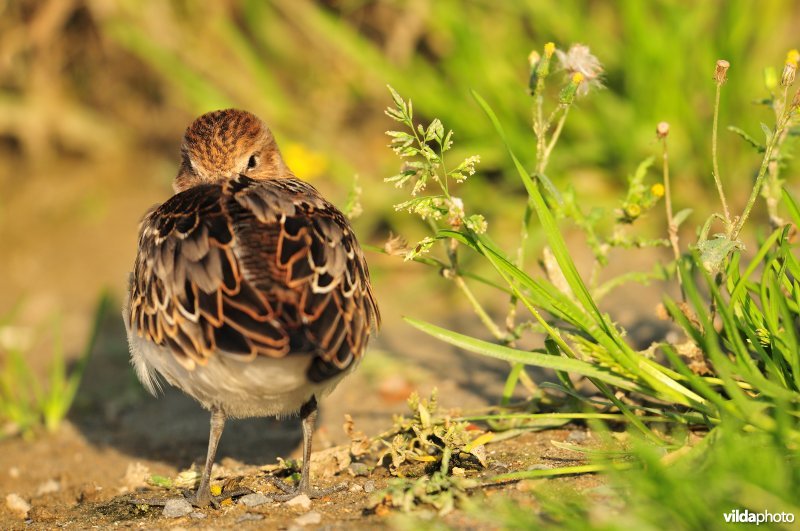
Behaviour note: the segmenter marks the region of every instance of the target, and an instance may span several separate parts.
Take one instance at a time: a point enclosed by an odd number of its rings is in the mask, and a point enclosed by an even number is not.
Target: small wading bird
[[[221,110],[202,115],[187,128],[181,148],[182,162],[174,183],[175,195],[146,214],[140,226],[138,252],[131,277],[127,304],[123,311],[133,364],[140,381],[155,395],[161,378],[190,395],[211,413],[209,446],[200,484],[191,502],[201,508],[233,494],[210,495],[210,473],[226,418],[277,416],[301,413],[303,433],[302,477],[294,489],[275,479],[287,499],[300,493],[318,497],[337,489],[320,490],[310,487],[309,464],[318,400],[332,390],[356,366],[365,349],[371,329],[379,327],[380,316],[371,288],[366,261],[347,219],[312,186],[296,178],[284,162],[271,132],[259,118],[243,110]]]

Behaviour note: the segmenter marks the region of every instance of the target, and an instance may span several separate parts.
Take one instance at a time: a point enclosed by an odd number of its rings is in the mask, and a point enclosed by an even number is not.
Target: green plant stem
[[[784,220],[778,215],[778,205],[782,196],[779,181],[780,166],[778,162],[779,154],[776,154],[768,164],[766,183],[764,186],[764,194],[767,206],[768,215],[772,228],[775,229],[785,224]],[[788,111],[786,106],[790,104],[789,99],[788,85],[784,90],[783,96],[780,107],[775,106],[776,121],[780,120],[781,116]],[[789,127],[785,127],[778,138],[775,146],[779,148],[782,145],[789,133]]]
[[[559,138],[568,115],[570,106],[563,104],[559,107],[563,109],[563,111],[549,142],[547,144],[544,151],[540,157],[538,157],[537,166],[537,174],[544,174],[549,161],[550,156]]]
[[[549,469],[535,470],[526,470],[494,476],[488,479],[493,482],[553,477],[567,475],[576,475],[581,474],[603,472],[611,470],[626,470],[634,467],[635,463],[595,463],[593,464],[581,465]]]
[[[722,84],[717,82],[716,89],[712,131],[712,156],[713,176],[721,202],[722,206],[727,230],[729,230],[732,222],[729,209],[722,185],[718,164],[717,146],[719,109],[721,89]]]
[[[772,134],[766,147],[764,156],[754,185],[745,208],[742,214],[738,219],[731,230],[729,236],[731,240],[737,239],[753,207],[761,189],[768,168],[771,161],[774,150],[783,136],[783,132],[788,122],[789,114],[785,112],[783,116],[776,125],[776,129]]]
[[[668,236],[676,264],[680,259],[681,254],[679,244],[678,228],[674,220],[671,198],[671,188],[669,168],[668,148],[666,135],[661,139],[662,147],[662,167],[665,197],[665,206],[668,225]],[[680,287],[682,299],[685,303],[686,297],[680,269],[676,267],[676,275]]]
[[[453,279],[455,283],[465,296],[472,307],[474,311],[481,321],[495,338],[496,340],[501,341],[505,340],[505,335],[484,309],[464,280],[460,275],[456,274]]]
[[[477,299],[460,274],[456,274],[453,279],[456,284],[468,300],[474,311],[484,325],[498,342],[505,344],[509,343],[507,337],[488,314]],[[519,380],[530,393],[534,393],[538,391],[538,387],[523,368],[518,375]]]

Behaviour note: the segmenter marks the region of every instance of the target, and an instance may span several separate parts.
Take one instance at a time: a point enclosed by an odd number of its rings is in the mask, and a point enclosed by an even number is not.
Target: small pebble
[[[22,518],[26,518],[31,509],[31,505],[19,495],[15,493],[11,493],[6,496],[6,504],[9,510],[16,515]]]
[[[247,494],[239,499],[239,502],[249,507],[254,507],[268,503],[272,502],[272,499],[266,496],[262,493],[255,493]]]
[[[574,442],[582,442],[587,439],[587,435],[585,431],[576,430],[571,432],[570,433],[567,438],[567,441]]]
[[[357,484],[352,484],[349,489],[349,492],[354,492],[352,493],[360,492],[364,491],[364,489],[361,485]]]
[[[315,525],[320,523],[322,518],[320,513],[315,511],[311,511],[294,519],[294,523],[301,526],[311,525]]]
[[[355,462],[357,463],[351,463],[349,467],[348,466],[349,472],[352,476],[365,476],[369,475],[369,467],[366,463],[361,463]]]
[[[36,494],[38,496],[54,493],[59,491],[61,487],[59,482],[51,479],[43,483],[38,486]]]
[[[176,518],[188,515],[194,510],[190,502],[182,498],[180,499],[171,499],[166,502],[162,513],[164,517],[171,518]]]
[[[208,516],[206,514],[200,511],[194,511],[189,514],[190,518],[197,519],[204,519]]]
[[[265,517],[263,515],[259,514],[250,513],[246,513],[238,518],[235,522],[239,523],[247,521],[256,521],[261,520]]]
[[[295,507],[299,507],[305,510],[310,509],[311,505],[311,499],[305,494],[301,494],[285,502],[285,505]]]
[[[374,481],[370,480],[364,484],[364,492],[368,494],[374,492],[376,489]]]
[[[548,470],[552,468],[551,466],[544,464],[535,464],[529,467],[528,466],[528,470]]]

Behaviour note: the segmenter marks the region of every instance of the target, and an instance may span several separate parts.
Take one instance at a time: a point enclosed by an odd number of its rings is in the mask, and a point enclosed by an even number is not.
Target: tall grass
[[[629,190],[616,213],[618,224],[631,225],[665,195],[669,238],[650,243],[673,247],[674,260],[663,267],[664,278],[680,284],[681,300],[663,295],[665,311],[683,333],[640,352],[629,342],[625,329],[598,307],[596,291],[583,279],[561,231],[561,219],[566,217],[585,232],[591,247],[602,248],[645,242],[617,227],[610,238],[598,231],[574,202],[574,191],[562,191],[547,174],[549,158],[580,91],[588,89],[600,66],[587,50],[578,50],[583,65],[561,80],[552,74],[554,51],[568,70],[571,66],[550,42],[541,53],[530,56],[536,162],[534,170],[529,172],[516,154],[501,120],[481,94],[472,94],[502,143],[529,198],[525,213],[518,213],[522,227],[518,251],[509,253],[491,238],[492,230],[475,206],[456,197],[456,184],[481,178],[471,157],[458,166],[448,159],[452,135],[437,118],[427,126],[416,122],[412,105],[391,88],[393,104],[386,113],[410,132],[389,131],[393,150],[405,160],[401,174],[385,179],[399,187],[410,186],[412,199],[395,206],[423,218],[431,234],[409,249],[405,257],[435,268],[459,287],[494,340],[480,339],[479,334],[450,330],[413,318],[405,318],[413,327],[467,351],[508,361],[512,365],[505,385],[504,404],[525,374],[525,365],[555,370],[557,380],[542,385],[576,401],[600,433],[604,414],[616,414],[640,443],[629,449],[595,452],[602,459],[584,467],[510,472],[493,479],[514,480],[601,471],[613,473],[626,488],[638,489],[644,507],[661,499],[669,507],[650,520],[639,515],[638,522],[671,521],[693,528],[721,521],[721,510],[797,508],[791,501],[799,486],[800,404],[800,264],[796,238],[800,208],[788,189],[764,184],[785,182],[786,166],[781,164],[800,121],[800,90],[793,86],[800,56],[794,49],[787,56],[779,83],[766,84],[771,96],[764,102],[774,110],[774,126],[762,125],[765,143],[754,142],[762,159],[755,179],[744,186],[750,196],[744,207],[728,206],[714,157],[714,174],[724,214],[706,210],[707,222],[697,230],[697,241],[682,249],[676,230],[680,213],[673,218],[669,183],[671,152],[667,150],[668,123],[658,124],[657,135],[663,147],[662,183],[645,186],[646,162],[629,178]],[[716,485],[723,478],[736,483],[680,516],[669,513],[683,510],[675,493],[657,498],[667,488],[677,488],[678,476],[662,464],[662,458],[686,472],[699,463],[710,468],[694,474],[696,480]],[[735,463],[755,444],[768,444],[759,463],[785,462],[788,473],[760,482],[752,467],[737,472]],[[471,293],[466,281],[494,286],[497,299],[511,297],[504,330]],[[760,195],[770,215],[752,255],[743,254],[742,230]],[[545,235],[544,276],[532,274],[526,263],[526,238],[534,225]],[[472,253],[492,266],[494,276],[475,276],[461,255]],[[529,350],[516,346],[524,330],[543,335],[544,348]],[[590,381],[601,396],[589,396],[579,391],[570,374]],[[518,410],[485,417],[492,421],[522,420],[527,416]],[[716,68],[717,102],[729,65],[721,60]],[[719,107],[715,107],[712,133],[715,157]],[[740,490],[758,491],[757,500],[744,500]],[[706,436],[693,449],[689,432]],[[607,254],[595,253],[596,264],[605,265]],[[720,226],[724,232],[709,237],[710,226]],[[531,412],[526,418],[542,420],[547,414]],[[558,92],[551,112],[544,103]],[[721,454],[710,457],[720,440]],[[628,475],[619,471],[643,468]]]
[[[234,103],[264,115],[281,134],[323,149],[346,179],[364,155],[359,137],[369,133],[351,120],[364,109],[380,107],[386,82],[410,95],[427,116],[437,116],[456,130],[466,151],[480,150],[487,168],[511,168],[492,132],[463,111],[473,107],[470,89],[491,99],[495,113],[506,128],[509,145],[526,163],[529,152],[528,98],[522,87],[524,64],[534,41],[589,42],[607,61],[607,89],[588,105],[593,111],[574,118],[564,138],[569,157],[557,153],[553,162],[557,170],[602,165],[615,179],[651,148],[650,124],[663,119],[682,125],[673,147],[679,173],[702,174],[708,166],[707,134],[696,116],[707,114],[709,99],[701,89],[708,78],[707,65],[720,55],[734,61],[739,72],[749,72],[732,79],[721,105],[727,111],[745,103],[761,84],[759,65],[791,45],[791,2],[778,0],[751,16],[750,1],[708,2],[691,6],[676,0],[648,2],[623,1],[617,7],[595,2],[497,2],[444,0],[435,2],[340,2],[335,5],[289,0],[266,3],[255,0],[240,0],[211,5],[148,1],[111,5],[94,13],[105,35],[135,55],[157,72],[170,101],[193,114]],[[746,160],[739,150],[725,148],[723,159],[734,167]],[[743,128],[754,129],[761,118],[748,112]],[[475,185],[477,195],[487,190]]]
[[[33,435],[37,429],[43,428],[49,432],[55,432],[70,411],[99,333],[99,326],[110,305],[110,298],[104,294],[98,302],[89,338],[81,353],[71,366],[67,367],[58,318],[54,318],[47,328],[52,342],[49,356],[46,382],[35,374],[27,357],[32,346],[12,343],[0,346],[0,419],[4,427],[0,437],[20,434],[27,437]],[[15,311],[10,311],[0,322],[0,330],[8,330],[13,324]],[[42,329],[36,335],[46,335]]]

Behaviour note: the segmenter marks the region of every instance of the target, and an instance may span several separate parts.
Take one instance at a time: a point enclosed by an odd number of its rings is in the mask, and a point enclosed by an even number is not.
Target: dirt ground
[[[410,330],[385,332],[360,369],[323,402],[311,466],[315,485],[330,486],[346,480],[349,489],[312,502],[310,507],[296,507],[277,502],[251,507],[239,503],[201,510],[192,516],[165,518],[157,506],[145,511],[128,502],[132,494],[145,487],[144,480],[154,475],[171,478],[204,460],[208,434],[208,414],[189,398],[170,388],[158,400],[144,393],[129,367],[121,326],[114,315],[108,316],[80,392],[72,416],[55,435],[39,434],[30,442],[19,438],[0,441],[0,495],[16,493],[32,505],[26,519],[12,512],[4,503],[0,512],[1,529],[82,529],[94,527],[147,528],[192,527],[293,528],[308,514],[312,529],[321,526],[332,529],[377,528],[387,526],[391,515],[367,510],[373,491],[384,488],[389,478],[387,469],[379,466],[366,476],[354,476],[347,464],[333,458],[348,453],[348,439],[343,429],[344,413],[351,414],[358,429],[372,435],[392,427],[392,413],[407,413],[405,398],[413,388],[424,394],[437,386],[444,410],[467,411],[495,403],[502,386],[505,364],[457,352],[414,336]],[[301,433],[298,419],[230,420],[222,437],[215,472],[216,482],[247,487],[265,494],[278,493],[266,478],[275,472],[276,458],[299,457]],[[550,440],[592,444],[593,438],[577,427],[529,433],[487,446],[489,465],[479,476],[487,476],[537,466],[557,467],[580,463],[580,455],[555,448]],[[416,343],[414,358],[401,361],[414,369],[394,373],[398,360],[392,360],[381,346],[389,347],[395,339]],[[455,527],[487,526],[456,510],[444,520]],[[479,496],[523,495],[515,484],[480,490]],[[597,479],[590,476],[555,480],[581,489],[597,485]],[[374,454],[361,459],[371,468],[375,463]],[[164,495],[164,491],[149,487],[148,496]],[[451,367],[443,379],[441,367]]]
[[[412,264],[370,253],[378,299],[383,307],[384,326],[358,370],[323,401],[314,446],[318,454],[311,469],[315,485],[331,485],[347,480],[350,488],[301,509],[275,502],[249,508],[240,503],[201,511],[193,517],[163,518],[160,509],[141,510],[127,501],[149,476],[171,477],[204,461],[208,435],[208,415],[192,400],[169,388],[159,399],[147,395],[131,369],[121,320],[117,309],[106,315],[70,417],[55,434],[37,433],[32,439],[10,438],[0,441],[0,529],[169,528],[294,528],[305,522],[311,528],[378,528],[390,525],[392,517],[367,511],[371,491],[383,489],[389,477],[385,468],[378,467],[366,477],[325,465],[325,458],[349,441],[343,429],[344,414],[351,415],[358,429],[372,436],[391,428],[393,414],[407,412],[406,398],[413,389],[425,396],[438,387],[441,409],[466,412],[497,404],[508,369],[507,363],[466,353],[428,338],[401,321],[404,314],[480,335],[483,329],[472,313],[459,304],[459,294],[445,291],[439,276]],[[173,166],[140,169],[152,178],[131,189],[129,169],[113,168],[100,187],[86,167],[63,165],[60,180],[29,180],[17,186],[15,199],[0,209],[2,220],[30,219],[29,234],[47,234],[47,246],[14,230],[14,223],[0,223],[0,241],[16,252],[4,262],[8,269],[0,278],[0,293],[5,294],[0,309],[6,311],[17,298],[25,298],[22,323],[36,323],[56,311],[61,311],[64,342],[73,360],[87,337],[92,308],[103,285],[119,300],[135,249],[135,227],[141,213],[153,202],[163,199]],[[276,491],[265,478],[274,471],[277,457],[299,457],[301,434],[299,420],[254,419],[228,422],[217,455],[217,482],[229,481],[268,494]],[[551,440],[591,445],[595,439],[576,424],[559,429],[531,433],[487,445],[489,464],[480,476],[535,467],[572,465],[580,455],[555,448]],[[635,301],[619,297],[609,302],[618,320],[635,330],[642,348],[663,332],[663,324],[651,320],[659,292],[637,289]],[[474,497],[517,497],[529,503],[532,497],[517,484],[477,490]],[[460,510],[445,517],[446,524],[458,528],[492,528]],[[599,485],[595,476],[547,480],[581,490]],[[46,366],[47,344],[34,347],[29,362],[41,374]],[[17,495],[32,506],[25,518],[9,510],[7,496]],[[623,267],[649,268],[649,259],[639,264],[621,260]],[[506,302],[500,300],[492,312],[504,312]],[[375,455],[364,460],[369,467],[375,464]],[[531,371],[539,381],[547,375]]]

